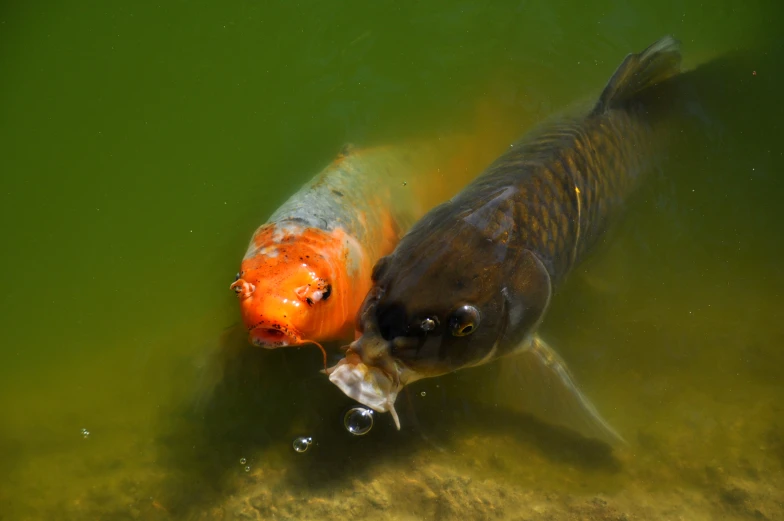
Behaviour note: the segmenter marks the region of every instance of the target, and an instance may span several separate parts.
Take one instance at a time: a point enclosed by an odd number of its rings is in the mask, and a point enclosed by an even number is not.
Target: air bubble
[[[245,466],[244,469],[245,472],[250,472],[251,468],[250,466]]]
[[[83,428],[81,430],[82,437],[85,439],[89,438],[90,434],[90,433],[87,429]]]
[[[426,395],[426,392],[424,391],[423,391],[419,394],[423,397],[427,396]]]
[[[245,465],[247,461],[248,460],[244,457],[243,456],[240,460],[240,464],[243,465]]]
[[[356,407],[349,410],[344,417],[344,425],[347,431],[352,434],[358,436],[366,434],[372,429],[374,422],[374,413],[372,410],[362,407]]]
[[[295,439],[293,443],[293,447],[296,452],[303,453],[307,451],[310,447],[313,441],[311,437],[300,437]]]

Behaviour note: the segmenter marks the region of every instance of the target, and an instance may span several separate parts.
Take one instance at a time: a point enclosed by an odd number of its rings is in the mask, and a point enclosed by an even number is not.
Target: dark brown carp
[[[541,408],[569,415],[582,433],[610,442],[621,439],[579,389],[562,359],[536,334],[556,288],[604,236],[610,224],[618,218],[628,197],[637,189],[665,144],[675,106],[668,102],[666,84],[681,74],[679,42],[667,35],[640,53],[628,55],[610,80],[593,109],[585,115],[545,124],[516,143],[452,200],[431,210],[408,232],[394,250],[375,265],[372,276],[373,285],[358,313],[358,328],[362,335],[347,348],[346,357],[328,371],[329,377],[346,395],[379,412],[391,412],[399,430],[400,426],[394,405],[399,390],[414,381],[480,365],[513,354],[524,357],[532,394],[541,394]]]

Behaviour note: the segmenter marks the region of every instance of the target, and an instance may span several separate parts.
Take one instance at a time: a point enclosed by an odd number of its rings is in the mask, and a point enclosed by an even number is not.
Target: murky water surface
[[[0,353],[0,519],[395,519],[784,519],[784,270],[784,240],[780,224],[784,177],[781,45],[773,37],[783,24],[776,2],[415,2],[113,3],[78,1],[56,4],[17,3],[0,9],[0,210],[3,233]],[[630,444],[614,451],[534,420],[517,407],[519,389],[505,384],[495,364],[416,384],[399,401],[405,429],[397,433],[388,415],[347,414],[355,405],[318,373],[322,357],[315,347],[263,353],[246,345],[230,285],[251,233],[287,197],[332,159],[342,144],[392,142],[422,132],[457,131],[477,101],[490,100],[508,114],[521,114],[520,130],[574,102],[594,99],[621,60],[669,32],[681,39],[687,67],[738,48],[763,48],[742,78],[731,76],[704,94],[707,129],[702,135],[686,132],[605,245],[576,272],[556,297],[543,329],[599,408]]]

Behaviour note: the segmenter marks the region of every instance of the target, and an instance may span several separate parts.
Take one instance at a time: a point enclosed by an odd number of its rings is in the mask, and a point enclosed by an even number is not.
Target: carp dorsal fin
[[[680,42],[671,36],[667,35],[652,44],[642,52],[628,55],[618,68],[606,86],[591,114],[600,114],[610,109],[619,107],[633,99],[645,90],[679,73],[681,60]]]

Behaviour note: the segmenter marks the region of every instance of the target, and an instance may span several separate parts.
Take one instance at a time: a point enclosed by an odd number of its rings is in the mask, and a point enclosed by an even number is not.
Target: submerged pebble
[[[362,407],[356,407],[349,410],[344,417],[344,425],[347,431],[352,434],[357,436],[366,434],[372,429],[374,422],[374,415],[372,410]]]
[[[293,443],[293,447],[296,452],[302,453],[307,451],[310,447],[313,441],[311,437],[300,437],[295,439]]]

